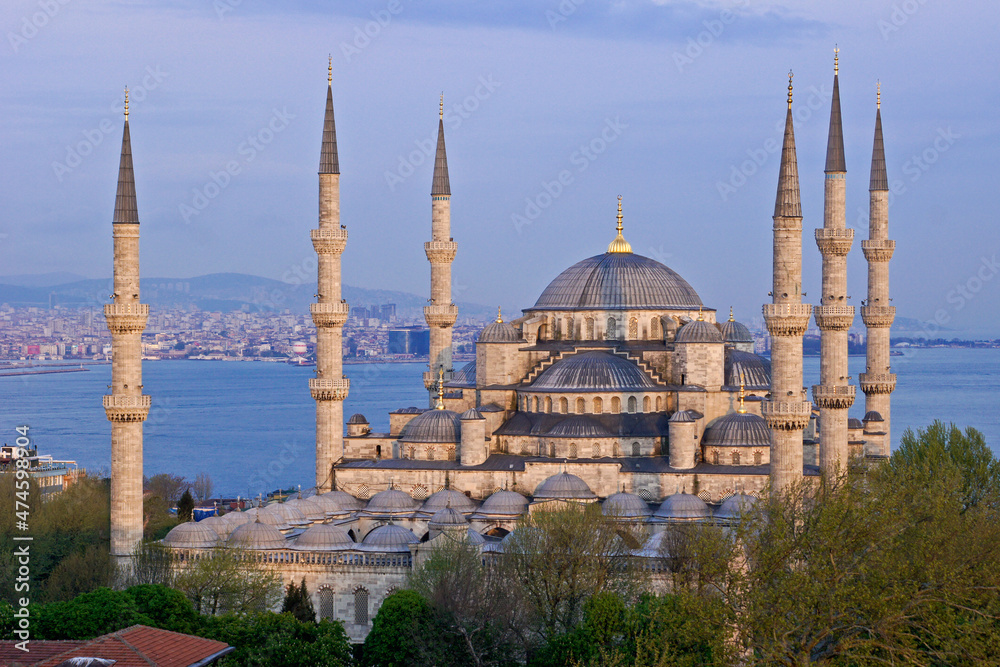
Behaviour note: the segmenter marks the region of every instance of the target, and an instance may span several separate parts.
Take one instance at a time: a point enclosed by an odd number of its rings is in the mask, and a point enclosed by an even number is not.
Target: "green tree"
[[[137,611],[149,619],[151,624],[155,627],[188,634],[199,634],[202,624],[202,620],[195,611],[193,605],[181,592],[160,584],[141,584],[127,588],[124,592],[134,600]]]
[[[82,594],[104,587],[114,586],[118,578],[118,569],[111,557],[108,545],[87,545],[83,550],[70,553],[55,566],[45,581],[43,589],[45,600],[71,600]]]
[[[180,523],[191,521],[193,517],[193,512],[195,504],[191,492],[190,488],[187,488],[181,497],[177,504],[177,516]]]
[[[145,480],[144,487],[152,495],[160,498],[169,503],[177,501],[181,495],[187,483],[186,479],[182,476],[172,475],[168,473],[159,473]]]
[[[290,613],[298,620],[304,622],[316,622],[316,614],[303,577],[301,585],[297,586],[294,582],[289,583],[286,589],[286,593],[283,604],[282,612]]]
[[[237,649],[224,658],[223,664],[244,667],[346,667],[353,664],[351,645],[342,624],[324,620],[318,623],[300,621],[286,613],[267,613],[233,614],[205,619],[201,636],[226,642]]]
[[[34,632],[33,637],[40,639],[88,639],[136,624],[152,624],[151,620],[140,612],[135,600],[126,591],[115,591],[109,588],[99,588],[91,592],[82,594],[70,600],[31,606],[31,615],[34,619],[33,628]]]
[[[181,571],[176,574],[173,586],[184,593],[192,603],[198,613],[214,615],[227,612],[240,613],[261,612],[274,608],[281,600],[282,590],[280,577],[257,560],[253,553],[232,547],[214,549],[208,556],[187,563]]]
[[[436,617],[427,600],[413,590],[400,590],[385,598],[373,620],[372,627],[364,642],[362,664],[368,667],[408,667],[412,665],[453,665],[451,647],[439,639],[443,634],[436,621]]]

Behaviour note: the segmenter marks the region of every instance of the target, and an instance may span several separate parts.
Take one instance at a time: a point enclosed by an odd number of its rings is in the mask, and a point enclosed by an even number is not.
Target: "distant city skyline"
[[[900,315],[939,322],[953,331],[1000,332],[1000,237],[993,228],[992,192],[1000,130],[994,38],[1000,21],[991,4],[851,1],[823,7],[804,2],[523,2],[497,7],[450,3],[429,7],[393,0],[330,7],[318,2],[267,3],[250,1],[61,4],[15,1],[0,9],[7,44],[0,49],[5,84],[0,232],[7,275],[67,271],[98,279],[111,276],[110,230],[121,133],[121,88],[129,83],[143,276],[197,276],[219,272],[316,276],[308,233],[316,217],[316,184],[328,52],[332,57],[342,184],[342,219],[351,233],[342,271],[345,284],[426,294],[429,280],[422,244],[429,237],[431,164],[439,93],[444,91],[452,190],[452,234],[461,246],[453,268],[455,301],[502,305],[506,316],[516,317],[564,267],[604,250],[614,234],[616,196],[623,195],[625,235],[637,252],[664,262],[687,279],[710,308],[737,306],[737,319],[758,318],[771,281],[770,234],[787,69],[795,69],[796,130],[804,214],[803,269],[808,302],[819,294],[820,258],[811,233],[822,221],[823,167],[835,44],[840,47],[840,81],[845,133],[848,223],[867,239],[868,172],[875,111],[875,80],[881,79],[887,166],[895,191],[889,218],[898,247],[892,263],[892,295]],[[857,307],[865,295],[866,267],[857,242],[848,262],[848,289]]]

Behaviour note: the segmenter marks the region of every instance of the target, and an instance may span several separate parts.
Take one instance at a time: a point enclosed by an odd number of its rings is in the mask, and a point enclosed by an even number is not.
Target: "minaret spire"
[[[450,196],[451,193],[443,124],[443,94],[442,92],[439,110],[439,125],[431,194],[433,196]]]
[[[340,174],[338,155],[332,89],[332,56],[330,56],[328,67],[328,86],[321,152],[319,174]]]
[[[126,86],[125,90],[124,123],[118,181],[113,221],[117,224],[124,223],[135,224],[139,223],[137,208],[132,157],[128,119],[129,113],[129,91]]]

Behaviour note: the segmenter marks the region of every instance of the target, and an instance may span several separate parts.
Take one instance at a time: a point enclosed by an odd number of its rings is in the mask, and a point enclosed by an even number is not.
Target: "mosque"
[[[350,386],[342,371],[342,329],[350,309],[342,297],[340,259],[349,235],[339,212],[339,164],[330,68],[319,171],[319,225],[310,235],[318,257],[318,295],[310,310],[317,329],[317,370],[308,387],[317,407],[315,490],[287,502],[178,525],[163,539],[181,567],[227,545],[242,546],[247,556],[274,567],[287,582],[305,579],[320,617],[343,620],[352,640],[362,641],[378,607],[441,535],[461,536],[488,551],[503,551],[503,539],[526,513],[562,503],[601,503],[604,512],[642,528],[650,541],[634,545],[637,558],[655,554],[664,529],[674,522],[731,520],[766,489],[782,489],[804,477],[843,471],[850,457],[885,458],[889,454],[890,396],[896,382],[889,366],[889,329],[895,313],[888,296],[888,263],[895,245],[888,237],[888,195],[878,94],[869,192],[871,204],[869,239],[860,243],[869,266],[868,294],[860,313],[868,330],[867,368],[858,380],[867,400],[864,420],[847,419],[856,394],[847,370],[847,334],[855,315],[846,295],[846,257],[854,240],[845,215],[846,178],[837,63],[836,58],[825,176],[824,224],[814,231],[823,266],[820,304],[802,303],[802,216],[793,126],[791,73],[773,224],[774,254],[772,301],[762,307],[772,343],[770,360],[754,353],[751,332],[730,313],[723,322],[682,276],[658,261],[636,254],[626,239],[622,198],[618,198],[615,234],[608,246],[559,273],[520,316],[506,322],[501,314],[479,334],[475,360],[457,369],[452,364],[452,328],[458,313],[451,299],[451,264],[458,247],[451,234],[449,173],[441,112],[431,193],[431,240],[424,245],[431,268],[431,298],[424,315],[431,332],[431,354],[424,380],[429,405],[401,407],[389,415],[389,433],[374,433],[362,413],[343,419]],[[126,102],[126,116],[114,222],[115,296],[105,310],[114,343],[112,394],[103,399],[112,428],[112,553],[126,561],[142,535],[142,425],[151,401],[142,391],[138,344],[149,308],[138,301],[138,228]],[[802,337],[812,316],[822,333],[821,380],[809,398],[802,384]]]

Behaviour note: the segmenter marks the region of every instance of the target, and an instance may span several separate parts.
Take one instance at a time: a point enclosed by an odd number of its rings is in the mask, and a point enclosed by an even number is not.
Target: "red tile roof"
[[[28,653],[16,648],[17,641],[0,641],[0,666],[7,667],[25,667],[37,664],[53,656],[68,652],[87,643],[79,640],[65,640],[63,641],[29,641],[27,645]]]

